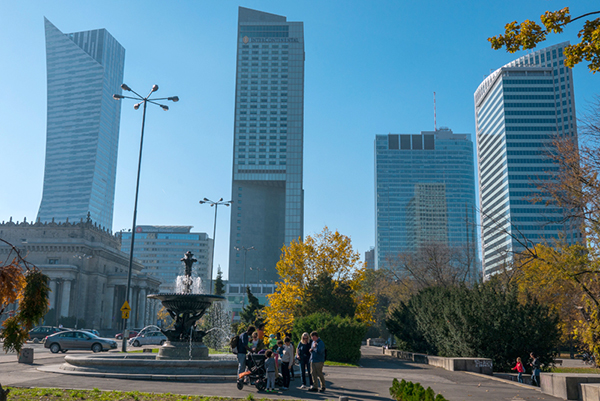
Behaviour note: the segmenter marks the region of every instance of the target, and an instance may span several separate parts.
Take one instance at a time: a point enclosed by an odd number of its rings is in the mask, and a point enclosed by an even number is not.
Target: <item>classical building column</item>
[[[57,283],[55,280],[51,280],[49,283],[50,292],[49,297],[49,309],[52,309],[56,307],[57,295]]]
[[[107,286],[106,288],[104,301],[103,320],[103,328],[111,329],[113,325],[113,314],[115,291],[115,286]]]
[[[138,309],[138,313],[137,326],[140,327],[145,327],[146,323],[146,288],[140,288],[139,292],[138,301],[139,308]]]
[[[70,311],[69,309],[70,303],[71,281],[72,280],[64,280],[62,285],[61,304],[60,317],[68,317]]]

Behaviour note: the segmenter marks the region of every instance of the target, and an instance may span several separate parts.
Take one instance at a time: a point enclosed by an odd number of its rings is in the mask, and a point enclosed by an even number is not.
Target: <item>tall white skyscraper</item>
[[[45,26],[47,61],[47,138],[43,194],[38,215],[38,220],[62,222],[85,219],[89,211],[91,220],[103,227],[112,229],[121,102],[115,102],[111,95],[121,93],[120,85],[123,80],[125,49],[104,29],[64,34],[45,18]]]
[[[276,265],[280,258],[282,246],[303,237],[303,127],[304,83],[304,42],[302,22],[288,22],[285,17],[240,7],[238,25],[232,194],[234,202],[231,213],[229,273],[229,283],[273,282],[278,280]],[[243,250],[254,247],[251,252]]]
[[[580,233],[571,221],[565,220],[566,212],[558,207],[547,206],[543,203],[531,203],[530,199],[538,193],[538,184],[553,180],[552,173],[558,169],[547,155],[556,136],[577,139],[577,133],[572,74],[571,69],[564,66],[563,50],[568,41],[526,55],[496,70],[485,79],[474,94],[476,115],[478,161],[484,274],[489,275],[510,264],[514,254],[523,251],[522,241],[527,241],[529,245],[555,239],[564,234],[569,243],[580,240]]]

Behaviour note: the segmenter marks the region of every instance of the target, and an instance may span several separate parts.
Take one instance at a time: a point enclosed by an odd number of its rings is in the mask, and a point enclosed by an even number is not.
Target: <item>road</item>
[[[237,390],[235,383],[227,382],[204,383],[148,381],[96,378],[42,372],[36,369],[42,366],[56,365],[63,362],[64,354],[52,354],[41,345],[34,345],[34,365],[16,364],[16,354],[0,355],[0,382],[3,386],[26,387],[48,387],[78,389],[91,389],[131,391],[135,390],[147,392],[164,393],[168,392],[181,394],[244,398],[251,393],[260,398],[274,398],[316,400],[334,399],[340,396],[347,396],[352,400],[377,401],[390,400],[389,391],[393,378],[421,383],[425,387],[429,386],[437,393],[442,393],[449,401],[470,400],[498,401],[503,400],[546,400],[551,401],[560,399],[540,393],[537,389],[522,385],[508,383],[480,375],[476,375],[463,372],[452,372],[426,365],[416,364],[398,360],[381,354],[381,348],[373,347],[363,347],[362,352],[361,367],[325,367],[328,388],[325,393],[312,393],[296,388],[301,384],[298,377],[293,383],[289,391],[276,393],[257,393],[256,388],[247,386],[242,390]],[[69,354],[89,354],[89,351],[69,351]]]

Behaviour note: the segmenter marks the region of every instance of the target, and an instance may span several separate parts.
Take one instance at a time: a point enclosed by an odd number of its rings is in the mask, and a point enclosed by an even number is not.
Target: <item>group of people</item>
[[[283,382],[282,390],[288,390],[294,373],[295,361],[299,362],[302,381],[301,389],[306,389],[313,392],[324,392],[326,387],[323,369],[325,358],[325,345],[315,330],[310,335],[306,332],[302,334],[300,342],[296,348],[292,343],[290,334],[286,334],[283,340],[277,338],[274,334],[270,335],[267,343],[264,337],[264,325],[260,325],[257,330],[254,326],[249,326],[246,332],[239,335],[237,348],[238,366],[238,376],[246,371],[246,358],[248,353],[265,353],[265,367],[267,374],[267,381],[266,392],[275,391],[275,380],[278,371],[281,371]]]
[[[541,365],[539,361],[539,358],[535,356],[533,352],[530,355],[531,363],[530,361],[529,365],[532,369],[531,384],[536,386],[540,386],[540,377]],[[518,374],[518,382],[523,383],[522,375],[525,371],[525,368],[520,357],[518,357],[516,361],[516,366],[510,370],[516,370]]]

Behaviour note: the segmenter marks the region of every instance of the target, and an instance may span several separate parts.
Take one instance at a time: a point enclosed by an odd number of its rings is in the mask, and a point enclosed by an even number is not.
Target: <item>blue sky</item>
[[[450,127],[455,133],[475,133],[473,94],[486,74],[525,53],[510,54],[491,50],[487,38],[502,32],[505,22],[538,18],[545,11],[570,6],[573,16],[597,10],[597,1],[560,2],[552,0],[510,1],[242,1],[20,1],[0,0],[0,81],[0,170],[2,174],[0,220],[34,220],[41,200],[45,150],[46,95],[44,15],[64,33],[105,28],[126,48],[125,82],[140,93],[146,93],[154,83],[160,85],[159,96],[179,95],[180,99],[167,113],[158,108],[148,110],[137,224],[188,225],[212,235],[213,209],[197,204],[201,198],[230,198],[231,186],[237,7],[242,6],[287,16],[288,20],[305,22],[305,144],[304,155],[305,235],[320,232],[325,225],[351,237],[356,251],[364,252],[374,245],[374,192],[373,141],[376,134],[412,133],[433,129],[433,92],[437,92],[437,125]],[[141,116],[128,101],[122,110],[113,231],[131,228]],[[584,64],[573,69],[577,112],[580,117],[600,87],[600,77],[589,73]],[[219,208],[215,262],[227,273],[229,213]],[[581,24],[576,23],[561,35],[553,35],[543,46],[576,39]]]

